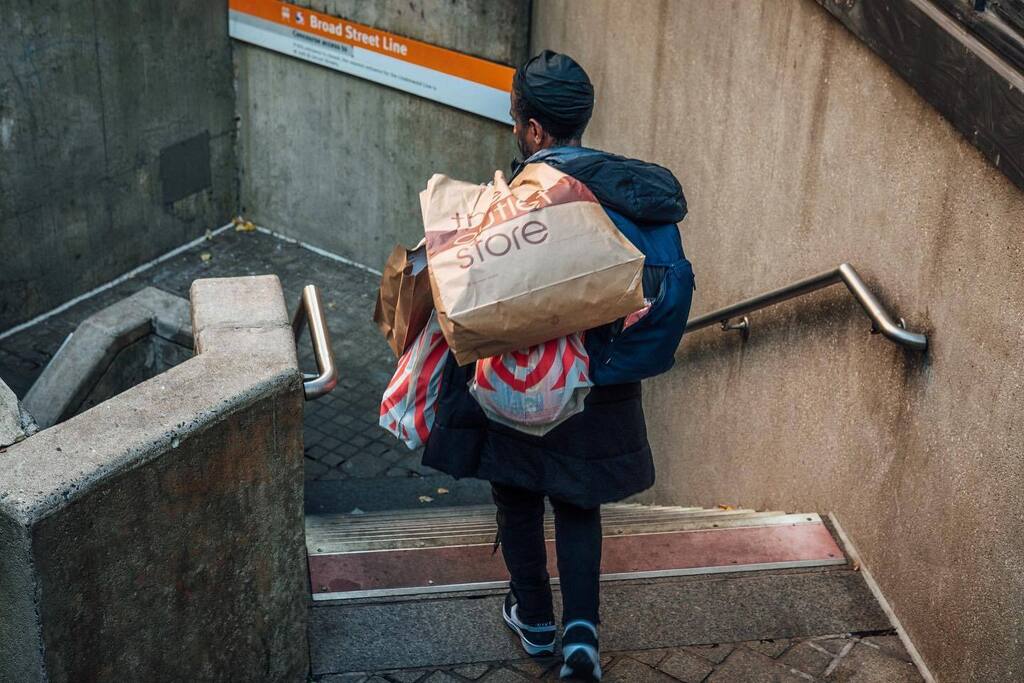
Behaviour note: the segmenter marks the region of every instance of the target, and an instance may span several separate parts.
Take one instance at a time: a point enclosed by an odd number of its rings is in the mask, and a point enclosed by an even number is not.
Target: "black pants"
[[[535,624],[554,621],[552,601],[544,535],[544,495],[526,490],[492,483],[492,494],[498,509],[497,520],[504,558],[511,577],[511,586],[518,604],[518,616],[523,622]],[[599,622],[599,583],[602,542],[600,508],[585,509],[557,500],[551,500],[555,519],[557,562],[563,605],[563,624],[578,619],[585,619],[595,624]]]

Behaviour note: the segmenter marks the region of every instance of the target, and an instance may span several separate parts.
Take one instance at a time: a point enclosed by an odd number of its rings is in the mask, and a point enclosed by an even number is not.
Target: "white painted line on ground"
[[[828,666],[822,674],[823,677],[829,677],[853,648],[859,640],[858,638],[852,638],[831,661]]]
[[[344,264],[355,267],[378,276],[382,276],[382,271],[377,270],[306,242],[296,239],[262,226],[256,226],[258,232],[272,236],[280,240],[297,245],[319,255]]]
[[[384,597],[409,596],[427,594],[499,589],[509,587],[509,580],[500,581],[480,582],[461,584],[447,584],[432,586],[364,590],[326,593],[312,593],[312,601],[349,600]],[[557,584],[557,576],[551,579],[553,584]]]
[[[207,235],[197,238],[127,272],[116,278],[62,304],[53,309],[0,333],[0,340],[14,335],[65,311],[81,302],[120,284],[161,263],[199,245],[211,237],[217,236],[235,225],[233,221],[225,225],[213,230]],[[331,260],[380,276],[382,272],[310,244],[257,225],[257,231],[298,246]]]
[[[232,222],[214,230],[207,235],[197,238],[127,272],[112,280],[72,299],[49,311],[5,331],[0,334],[0,340],[4,339],[65,311],[75,305],[130,279],[156,265],[192,248],[232,227],[234,223]]]
[[[852,562],[856,564],[867,585],[895,629],[900,639],[926,683],[936,683],[936,679],[932,675],[923,659],[903,627],[888,601],[839,522],[835,514],[830,512],[828,516],[838,536],[843,548]]]

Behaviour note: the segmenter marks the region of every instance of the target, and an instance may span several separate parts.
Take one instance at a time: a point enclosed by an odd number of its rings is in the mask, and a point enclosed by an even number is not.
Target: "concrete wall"
[[[44,429],[106,400],[126,389],[163,372],[191,356],[193,348],[190,305],[187,300],[153,287],[147,287],[98,311],[82,321],[57,349],[24,397],[24,406]]]
[[[105,372],[101,375],[96,384],[86,396],[78,410],[82,411],[93,407],[120,393],[126,389],[158,375],[192,357],[192,349],[167,340],[154,334],[150,334],[118,352]]]
[[[0,598],[5,614],[0,621],[0,681],[244,680],[249,681],[305,681],[309,670],[306,627],[308,594],[303,535],[302,388],[291,329],[276,276],[195,281],[192,288],[193,326],[199,355],[85,412],[0,451]]]
[[[1024,679],[1024,546],[1024,490],[1019,428],[1024,365],[1018,346],[1024,315],[1024,272],[1021,268],[1024,196],[883,63],[814,1],[652,2],[642,12],[632,3],[539,1],[534,4],[532,50],[553,47],[576,56],[595,79],[598,107],[585,143],[660,162],[677,171],[692,206],[682,232],[696,272],[695,316],[850,260],[896,314],[931,335],[931,348],[923,359],[868,334],[869,323],[840,287],[753,316],[750,341],[709,329],[684,338],[676,370],[647,384],[645,397],[660,478],[649,500],[704,505],[731,503],[762,507],[835,512],[932,670],[944,681],[1014,681]]]
[[[469,180],[488,181],[496,168],[507,169],[515,149],[510,127],[377,84],[238,42],[234,51],[238,81],[242,212],[259,224],[380,269],[396,241],[414,245],[423,235],[417,195],[433,172]],[[526,0],[390,0],[371,3],[348,0],[308,0],[299,4],[401,35],[510,65],[517,65],[526,58],[530,2]]]
[[[237,209],[234,103],[225,3],[205,0],[146,1],[0,0],[0,193],[0,331],[47,310],[225,222]]]
[[[38,430],[38,426],[29,412],[24,408],[11,388],[0,377],[0,448],[6,447],[29,436]]]

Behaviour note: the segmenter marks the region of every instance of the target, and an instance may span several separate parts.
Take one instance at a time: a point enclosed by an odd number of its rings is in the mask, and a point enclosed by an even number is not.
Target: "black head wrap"
[[[545,50],[521,66],[514,75],[513,86],[518,97],[524,98],[531,107],[545,119],[564,130],[574,132],[583,128],[590,120],[594,104],[594,91],[592,83],[583,68],[569,56],[549,50]]]

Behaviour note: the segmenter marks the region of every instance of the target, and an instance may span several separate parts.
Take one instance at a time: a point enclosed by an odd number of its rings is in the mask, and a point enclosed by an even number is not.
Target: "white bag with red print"
[[[572,334],[527,349],[478,360],[470,391],[490,419],[523,432],[538,436],[545,434],[584,408],[584,401],[592,385],[588,378],[589,359],[579,334]]]
[[[440,382],[449,348],[440,329],[435,311],[430,317],[425,327],[401,357],[396,370],[382,397],[379,424],[404,442],[411,449],[422,446],[428,438],[434,422]]]

